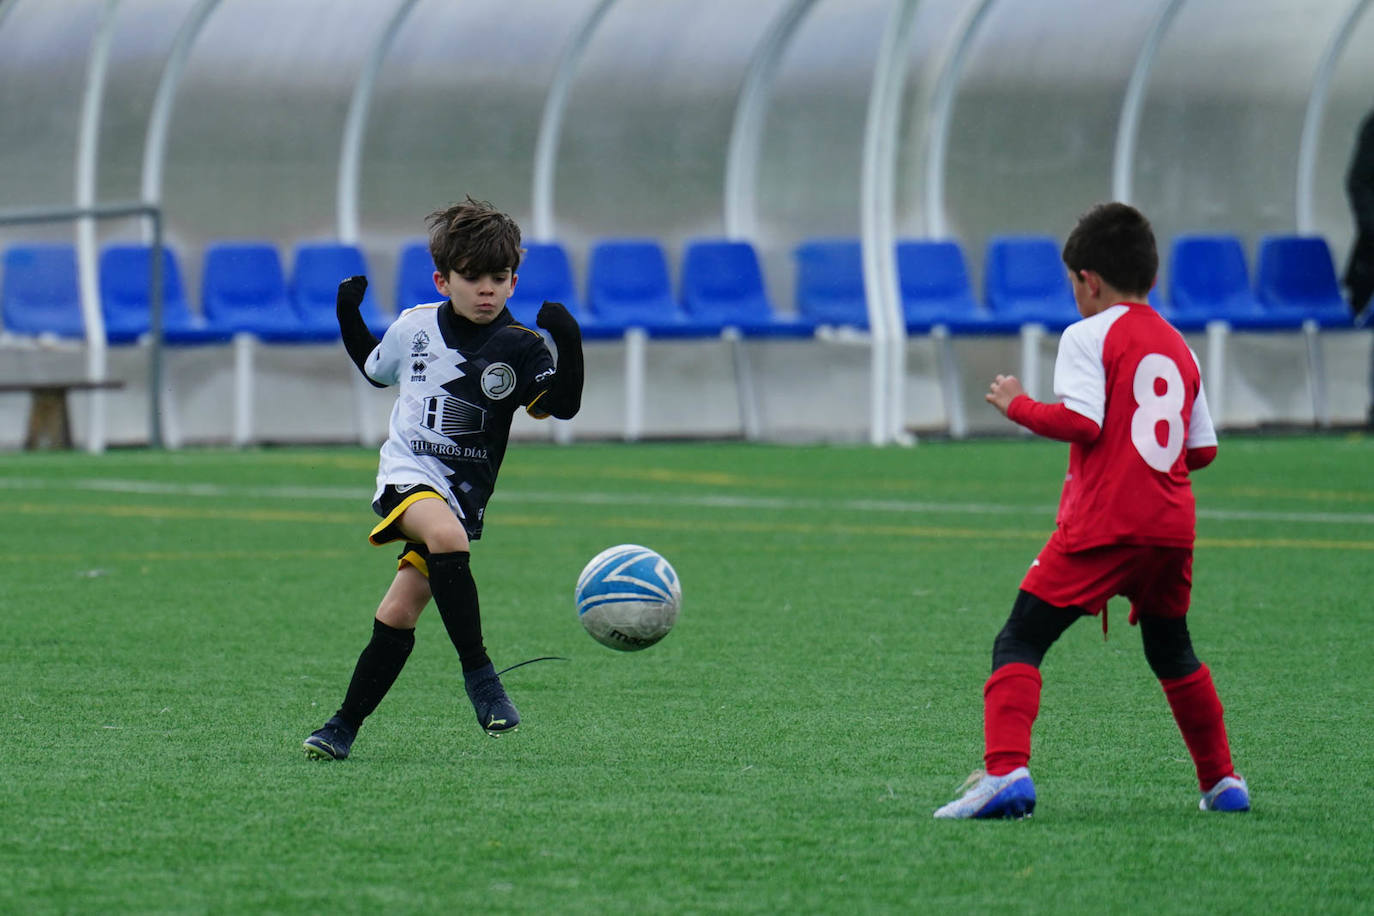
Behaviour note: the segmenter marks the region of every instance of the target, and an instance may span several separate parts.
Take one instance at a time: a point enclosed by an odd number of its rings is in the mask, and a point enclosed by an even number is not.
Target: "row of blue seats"
[[[797,247],[795,314],[783,317],[772,305],[753,245],[743,241],[699,240],[688,242],[683,251],[678,295],[674,296],[665,251],[656,241],[640,239],[608,240],[595,244],[590,251],[586,300],[580,297],[566,251],[559,244],[531,244],[521,268],[512,310],[528,323],[540,301],[563,301],[596,330],[598,324],[617,333],[627,326],[640,326],[659,336],[717,333],[726,325],[748,334],[811,334],[818,325],[868,327],[860,241],[851,237],[807,240]],[[1311,319],[1323,326],[1348,326],[1352,321],[1326,240],[1318,236],[1267,236],[1259,243],[1258,270],[1253,284],[1242,241],[1234,235],[1185,235],[1175,239],[1169,253],[1171,270],[1167,300],[1152,290],[1151,302],[1183,329],[1199,328],[1218,318],[1242,329],[1293,327]],[[900,240],[895,251],[902,312],[908,331],[921,334],[940,323],[957,332],[1007,332],[1033,321],[1058,330],[1079,318],[1056,240],[1042,236],[998,236],[987,241],[982,299],[975,296],[963,248],[953,240]],[[397,302],[417,301],[429,283],[427,250],[404,253],[399,275],[403,284],[412,275],[418,288],[398,290]],[[407,267],[407,256],[422,262],[423,270]]]
[[[698,240],[685,245],[676,295],[664,250],[656,241],[640,239],[605,240],[590,249],[586,298],[581,297],[566,250],[556,243],[529,243],[510,308],[519,320],[531,325],[542,300],[562,301],[582,320],[587,337],[619,336],[627,327],[642,327],[654,336],[702,336],[733,326],[746,335],[811,335],[819,325],[868,327],[860,242],[853,238],[807,240],[796,248],[796,311],[786,317],[773,308],[754,247],[742,241]],[[165,247],[163,269],[164,330],[169,342],[189,343],[222,340],[243,331],[269,341],[325,341],[337,337],[333,300],[339,279],[368,271],[359,247],[328,242],[298,245],[289,283],[275,245],[264,243],[219,243],[205,250],[200,314],[188,304],[175,252]],[[1152,302],[1185,330],[1222,318],[1238,329],[1293,327],[1313,319],[1323,326],[1349,326],[1350,319],[1326,240],[1312,236],[1271,236],[1261,240],[1254,284],[1241,240],[1230,235],[1187,235],[1173,240],[1166,298],[1152,291]],[[1008,332],[1032,321],[1058,329],[1078,318],[1056,241],[1047,236],[1000,236],[987,242],[983,298],[974,295],[963,250],[955,241],[901,240],[895,248],[902,309],[909,332],[922,333],[941,323],[956,332]],[[6,252],[0,307],[5,329],[19,335],[83,336],[74,247],[59,245],[15,245]],[[149,330],[149,246],[116,243],[100,255],[100,295],[108,339],[115,344],[135,341]],[[401,307],[436,300],[430,256],[423,242],[404,245],[397,264],[395,302]],[[393,317],[378,304],[374,286],[364,303],[364,316],[379,335]]]
[[[328,244],[299,246],[293,283],[288,285],[276,247],[265,243],[227,243],[210,246],[205,253],[201,312],[193,311],[184,289],[179,261],[173,249],[164,245],[162,264],[163,329],[168,342],[199,343],[228,340],[236,333],[247,332],[267,341],[328,341],[339,337],[333,304],[339,279],[364,271],[362,254],[356,247]],[[84,321],[81,313],[75,248],[68,244],[15,245],[6,251],[0,301],[4,329],[17,335],[83,338]],[[99,291],[107,338],[113,344],[133,343],[149,332],[151,306],[150,285],[151,245],[114,244],[102,249],[99,260]],[[389,324],[369,297],[366,308],[370,323],[379,334]]]

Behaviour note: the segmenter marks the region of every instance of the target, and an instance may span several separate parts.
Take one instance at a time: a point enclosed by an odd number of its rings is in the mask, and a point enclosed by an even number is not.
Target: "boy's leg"
[[[996,670],[986,681],[984,687],[984,768],[989,775],[1000,776],[1028,765],[1031,751],[1031,733],[1040,703],[1042,680],[1038,669],[1023,663],[1011,663]]]
[[[485,649],[482,635],[478,592],[470,567],[470,552],[465,550],[430,554],[427,561],[430,588],[445,628],[460,658],[462,669],[465,674],[492,664]]]
[[[338,714],[357,729],[365,718],[374,711],[396,680],[414,646],[416,624],[421,613],[430,600],[429,586],[421,573],[412,566],[403,563],[398,570],[376,613],[371,641],[361,654],[343,704]]]
[[[366,717],[374,711],[396,680],[414,646],[415,629],[395,629],[374,618],[372,638],[360,655],[342,705],[336,714],[356,732]]]
[[[437,609],[460,659],[466,690],[480,724],[491,735],[514,730],[519,722],[518,713],[505,692],[484,647],[477,587],[471,572],[468,534],[445,502],[439,499],[425,498],[412,503],[399,520],[400,529],[415,542],[423,542],[427,556],[414,561],[422,564]]]
[[[992,673],[984,685],[985,773],[975,773],[962,796],[937,810],[934,816],[941,819],[986,818],[1019,818],[1033,813],[1037,795],[1027,766],[1030,757],[1032,728],[1039,709],[1041,686],[1039,666],[1048,648],[1083,612],[1077,608],[1056,607],[1022,589],[1008,619],[994,643]]]
[[[1161,679],[1161,683],[1173,714],[1194,763],[1201,790],[1205,792],[1225,777],[1235,775],[1224,720],[1224,713],[1209,670],[1205,664],[1192,674],[1178,679]]]
[[[1001,776],[1028,764],[1030,753],[1031,730],[1039,708],[1041,689],[1040,665],[1047,650],[1069,626],[1083,614],[1082,610],[1051,605],[1025,590],[1021,590],[1008,620],[996,638],[993,651],[993,672],[984,684],[984,704],[985,768],[990,775]]]
[[[1193,650],[1185,617],[1162,618],[1141,613],[1139,620],[1147,660],[1160,682],[1173,715],[1194,763],[1201,791],[1206,793],[1225,778],[1235,776],[1224,721],[1224,711],[1208,668],[1198,660]]]
[[[396,526],[412,542],[403,556],[403,564],[408,561],[425,576],[444,625],[458,653],[465,674],[491,664],[483,645],[477,588],[470,569],[470,543],[467,533],[446,502],[431,491],[423,496],[410,504],[400,516]]]
[[[421,574],[410,566],[402,566],[378,609],[371,639],[360,655],[341,707],[325,726],[306,739],[305,748],[311,756],[323,759],[344,759],[349,755],[353,741],[365,718],[374,711],[396,680],[413,648],[415,623],[429,598],[428,586]]]
[[[453,551],[445,553],[431,553],[428,559],[430,586],[446,629],[459,655],[465,682],[465,690],[473,706],[480,725],[493,736],[516,729],[520,721],[518,712],[506,694],[483,644],[477,588],[470,569],[468,551]]]
[[[1132,617],[1139,622],[1146,659],[1159,680],[1196,769],[1205,809],[1243,811],[1249,808],[1248,787],[1234,772],[1222,707],[1209,669],[1195,656],[1186,617],[1191,597],[1192,550],[1177,548],[1159,548],[1140,592],[1132,595]]]

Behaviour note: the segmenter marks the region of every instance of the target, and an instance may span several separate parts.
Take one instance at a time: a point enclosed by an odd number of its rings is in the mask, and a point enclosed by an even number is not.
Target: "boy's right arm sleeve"
[[[584,370],[580,326],[561,303],[544,302],[536,319],[537,325],[548,331],[558,350],[557,368],[545,393],[531,407],[546,415],[551,415],[560,419],[571,419],[580,409],[584,378]]]
[[[1100,433],[1100,425],[1091,418],[1077,412],[1065,404],[1048,404],[1036,401],[1023,394],[1017,396],[1008,406],[1007,417],[1035,434],[1056,440],[1085,444],[1093,442]]]
[[[350,357],[369,383],[376,387],[387,387],[370,377],[366,370],[367,360],[380,343],[368,328],[360,313],[360,309],[367,286],[367,278],[355,275],[340,282],[336,299],[336,314],[340,327],[342,340]]]

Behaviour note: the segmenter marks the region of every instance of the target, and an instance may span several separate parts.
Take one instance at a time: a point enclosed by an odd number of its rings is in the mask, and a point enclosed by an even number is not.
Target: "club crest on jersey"
[[[426,355],[430,343],[430,339],[427,333],[423,330],[418,330],[412,339],[411,348],[411,356],[418,356]]]
[[[515,390],[516,384],[516,374],[512,367],[502,361],[488,365],[480,375],[480,383],[483,393],[492,400],[499,400],[505,398]]]

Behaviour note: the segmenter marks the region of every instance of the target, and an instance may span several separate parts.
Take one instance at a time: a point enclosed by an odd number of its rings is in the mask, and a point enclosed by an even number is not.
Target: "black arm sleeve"
[[[580,330],[574,328],[570,334],[565,331],[550,332],[558,352],[557,367],[551,386],[539,400],[538,408],[559,419],[571,419],[579,412],[584,381],[584,369]]]
[[[548,331],[558,351],[556,371],[549,388],[539,397],[535,410],[562,419],[571,419],[579,412],[584,379],[584,371],[580,327],[561,303],[544,302],[535,322]]]
[[[342,340],[349,356],[370,384],[379,388],[387,387],[367,376],[365,365],[368,358],[380,342],[368,328],[358,309],[341,302],[335,308],[340,327]]]

